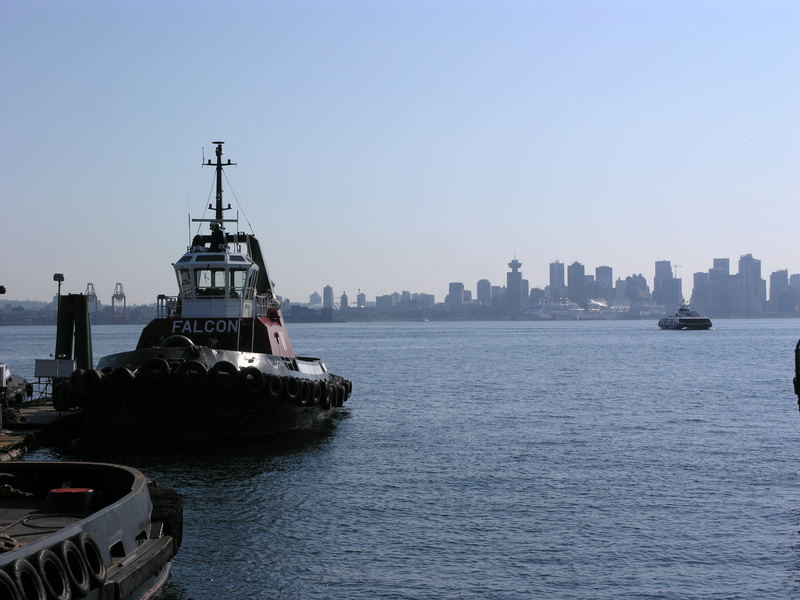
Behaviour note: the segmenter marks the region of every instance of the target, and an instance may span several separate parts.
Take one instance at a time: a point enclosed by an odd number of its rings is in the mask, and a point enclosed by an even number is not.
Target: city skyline
[[[767,273],[761,269],[761,260],[748,253],[739,256],[737,273],[731,269],[730,258],[713,257],[710,268],[692,274],[692,281],[683,286],[684,278],[677,276],[676,266],[670,260],[655,260],[652,278],[643,273],[615,274],[612,266],[602,265],[595,268],[594,275],[587,274],[585,265],[576,260],[564,270],[564,263],[557,261],[549,263],[550,279],[540,287],[532,285],[521,270],[522,264],[516,255],[507,265],[510,270],[506,273],[506,286],[496,286],[487,278],[478,279],[473,287],[462,281],[449,281],[447,293],[442,297],[418,289],[375,293],[369,304],[379,305],[391,296],[408,301],[413,296],[426,297],[425,304],[445,304],[456,308],[469,303],[490,304],[494,293],[503,293],[505,303],[512,309],[529,304],[524,298],[532,299],[535,292],[542,292],[546,302],[600,300],[619,301],[619,285],[625,283],[642,286],[642,300],[673,309],[682,303],[694,302],[696,290],[710,284],[705,283],[721,276],[739,281],[763,305],[758,309],[740,306],[738,314],[757,314],[765,308],[767,301],[772,302],[792,288],[800,290],[800,273],[793,273],[786,268]],[[316,290],[308,296],[308,302],[288,298],[284,299],[293,304],[317,305],[330,309],[336,306],[334,299],[340,292],[328,283],[324,288],[329,300],[323,303]],[[522,302],[510,301],[505,295],[515,298],[518,288],[525,289]],[[699,289],[698,303],[704,305],[709,301],[702,295],[709,293],[708,289]],[[720,308],[717,300],[714,309],[719,314],[735,313],[727,306]],[[367,298],[364,290],[358,289],[359,297]],[[786,312],[795,311],[785,302]],[[568,286],[572,275],[573,287]],[[342,289],[341,294],[346,295],[347,291]],[[360,300],[357,306],[365,306]]]
[[[647,282],[654,302],[658,302],[657,280],[660,266],[668,268],[668,277],[683,281],[682,294],[684,301],[689,302],[699,274],[723,267],[731,273],[730,266],[731,257],[715,257],[710,259],[711,269],[692,272],[689,277],[677,271],[682,267],[667,259],[651,261],[651,270],[628,273],[620,272],[612,265],[598,265],[592,269],[590,264],[576,260],[569,264],[556,259],[546,263],[548,275],[544,282],[533,281],[520,270],[523,264],[514,252],[513,258],[505,265],[510,270],[493,279],[483,276],[471,283],[467,280],[457,281],[477,302],[481,297],[479,289],[481,282],[488,282],[490,290],[499,287],[506,288],[512,274],[520,275],[519,286],[524,285],[529,292],[535,289],[544,289],[552,284],[553,278],[559,271],[563,286],[561,297],[570,298],[569,282],[569,266],[581,266],[580,274],[599,282],[599,274],[611,278],[612,289],[617,281],[626,277],[641,275]],[[373,293],[360,286],[349,290],[328,282],[305,294],[293,297],[281,293],[278,285],[278,294],[293,303],[316,304],[329,308],[335,305],[343,292],[353,298],[358,294],[364,294],[372,304],[375,298],[404,290],[436,298],[436,302],[445,302],[453,282],[448,283],[441,279],[437,290],[445,289],[440,293],[415,286],[393,286]],[[74,289],[64,281],[62,293],[85,293],[90,287],[90,292],[101,305],[111,306],[113,293],[118,291],[119,281],[115,284],[107,295],[92,282],[88,282],[79,289]],[[791,274],[800,277],[800,268],[794,269],[785,266],[774,270],[763,268],[763,260],[757,259],[761,279],[765,281],[768,299],[771,277],[785,272],[787,284]],[[55,284],[50,277],[54,292],[45,298],[18,297],[10,294],[0,300],[49,302],[55,294]],[[131,305],[153,304],[157,293],[150,299],[143,302],[128,300]],[[739,259],[754,256],[750,252],[738,255]],[[309,300],[314,296],[319,297],[316,302]],[[504,281],[504,286],[495,285]]]
[[[299,299],[327,281],[346,291],[421,288],[444,298],[448,279],[505,281],[504,266],[516,250],[532,286],[546,282],[550,260],[613,266],[616,272],[650,274],[653,260],[670,259],[683,278],[705,269],[705,257],[756,254],[767,272],[797,268],[796,222],[800,221],[800,173],[796,168],[800,127],[796,30],[800,4],[779,0],[766,7],[747,2],[667,3],[565,1],[556,3],[489,2],[377,3],[355,0],[331,3],[235,2],[224,11],[206,0],[191,4],[153,2],[67,3],[9,0],[0,4],[0,46],[8,59],[0,65],[5,92],[0,99],[0,195],[7,227],[0,239],[0,278],[9,298],[50,299],[53,272],[65,273],[64,291],[80,292],[92,281],[102,299],[121,281],[131,303],[143,304],[176,290],[171,266],[189,242],[187,212],[198,218],[206,205],[212,177],[199,166],[213,139],[226,142],[225,155],[239,165],[226,170],[226,198],[240,219],[239,228],[258,234],[278,294]]]

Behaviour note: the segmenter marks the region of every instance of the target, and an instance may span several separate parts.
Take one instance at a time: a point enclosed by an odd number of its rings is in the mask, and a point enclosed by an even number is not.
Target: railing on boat
[[[181,302],[179,296],[168,296],[160,293],[157,298],[157,318],[172,318],[181,316]],[[256,317],[264,317],[268,316],[270,310],[276,310],[281,306],[272,296],[268,295],[254,294]]]
[[[163,294],[159,294],[157,298],[157,318],[168,318],[180,316],[180,306],[179,297],[175,296],[167,296]]]
[[[276,311],[281,306],[271,295],[257,294],[254,296],[256,315],[258,317],[267,317],[270,310]]]

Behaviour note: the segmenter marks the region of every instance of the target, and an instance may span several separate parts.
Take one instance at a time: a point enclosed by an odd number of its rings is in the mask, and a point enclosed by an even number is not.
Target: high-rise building
[[[320,304],[322,301],[322,299],[318,292],[313,292],[313,293],[309,295],[309,305],[316,305]]]
[[[333,289],[330,285],[326,285],[323,289],[323,309],[333,309],[334,302],[333,299]]]
[[[680,278],[672,277],[661,282],[661,302],[668,314],[672,314],[676,312],[683,303],[682,282]]]
[[[454,308],[463,306],[464,302],[464,284],[460,282],[451,282],[449,285],[449,290],[446,301],[449,306]]]
[[[523,278],[521,282],[521,296],[523,308],[528,308],[530,305],[530,300],[529,296],[530,290],[530,285],[528,280]]]
[[[564,264],[558,261],[550,262],[549,269],[549,285],[550,301],[555,303],[566,297]]]
[[[491,303],[491,284],[489,280],[485,279],[482,279],[477,282],[477,303],[487,305]]]
[[[798,299],[798,290],[791,286],[787,268],[771,273],[770,278],[769,303],[768,302],[770,312],[778,314],[794,314],[796,311],[796,307]]]
[[[356,298],[357,300],[357,306],[358,308],[362,308],[366,307],[366,296],[362,291],[361,293],[360,288]]]
[[[711,316],[717,316],[712,314],[712,295],[710,275],[710,272],[698,272],[693,274],[693,289],[690,300],[691,305],[699,312]]]
[[[626,279],[626,291],[628,299],[633,303],[645,302],[650,300],[650,291],[645,278],[642,274],[627,276]]]
[[[412,294],[412,302],[415,302],[418,308],[423,309],[428,309],[433,308],[435,303],[435,296],[431,294],[417,293]]]
[[[664,260],[655,261],[655,272],[653,282],[653,301],[658,304],[665,304],[663,297],[663,293],[662,289],[664,282],[673,278],[673,273],[670,261]]]
[[[743,311],[745,315],[761,314],[764,310],[764,306],[766,302],[766,282],[761,276],[761,261],[753,257],[752,254],[741,255],[739,260],[738,285],[738,289],[742,299]]]
[[[502,303],[505,297],[506,292],[506,288],[501,286],[491,286],[491,292],[492,304],[498,304]]]
[[[344,310],[348,308],[349,299],[346,293],[347,292],[343,292],[340,298],[340,309]]]
[[[511,271],[507,273],[506,300],[507,305],[510,311],[517,311],[522,308],[523,304],[522,293],[522,274],[519,270],[523,264],[515,258],[507,264]]]
[[[613,297],[613,271],[611,267],[607,266],[600,266],[595,269],[595,280],[600,297],[610,301]]]
[[[567,267],[567,295],[569,299],[580,306],[585,307],[586,303],[585,282],[585,278],[584,265],[576,261]]]

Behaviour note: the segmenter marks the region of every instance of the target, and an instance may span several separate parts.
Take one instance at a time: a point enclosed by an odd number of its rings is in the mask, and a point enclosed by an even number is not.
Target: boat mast
[[[210,222],[212,250],[220,250],[224,248],[226,241],[224,231],[224,222],[229,221],[236,221],[233,219],[223,219],[223,211],[231,209],[230,203],[224,208],[222,203],[223,191],[222,186],[223,166],[237,166],[236,163],[232,163],[230,159],[223,165],[222,158],[222,146],[225,142],[219,141],[211,142],[216,145],[216,164],[213,164],[210,158],[202,166],[215,166],[216,172],[216,198],[215,205],[209,205],[209,209],[214,210],[215,214],[213,219],[192,219],[193,222]]]
[[[222,158],[222,146],[225,142],[219,141],[211,142],[216,145],[216,164],[212,164],[211,158],[202,166],[215,166],[216,172],[216,198],[215,206],[209,205],[209,209],[215,210],[215,219],[222,228],[223,218],[223,211],[231,209],[231,204],[223,208],[222,200],[223,194],[222,182],[223,170],[223,166],[235,166],[238,163],[232,163],[230,159],[223,165]]]

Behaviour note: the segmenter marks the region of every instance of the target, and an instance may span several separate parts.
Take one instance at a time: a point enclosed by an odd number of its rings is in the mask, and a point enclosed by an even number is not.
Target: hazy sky
[[[763,274],[785,267],[800,273],[800,2],[713,1],[368,1],[204,2],[0,0],[1,117],[0,185],[3,231],[0,241],[0,281],[13,299],[47,299],[54,293],[53,272],[66,274],[65,291],[81,292],[90,280],[107,304],[116,282],[123,282],[130,303],[153,302],[157,293],[177,293],[171,266],[188,244],[187,212],[200,216],[210,192],[213,170],[200,168],[202,146],[210,156],[212,140],[225,140],[226,157],[240,163],[226,174],[256,234],[261,238],[278,294],[301,301],[327,283],[353,296],[360,287],[369,297],[402,289],[445,295],[449,281],[462,281],[471,289],[480,277],[501,284],[515,250],[531,286],[544,286],[550,260],[614,266],[614,277],[642,272],[650,281],[658,258],[678,263],[688,297],[692,272],[709,269],[713,257],[732,257],[751,252],[762,261]]]

